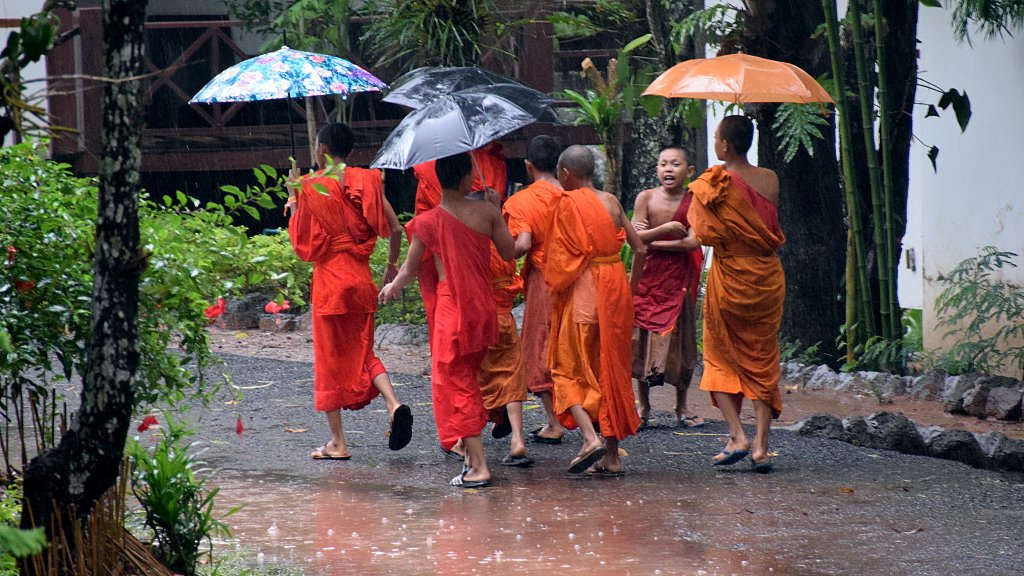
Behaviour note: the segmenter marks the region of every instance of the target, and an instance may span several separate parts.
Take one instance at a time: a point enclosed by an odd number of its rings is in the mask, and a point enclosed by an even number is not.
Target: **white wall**
[[[39,12],[45,0],[0,0],[0,18],[7,19],[18,19]],[[24,80],[40,79],[46,77],[45,58],[32,64],[23,70],[22,76]],[[45,92],[45,82],[31,82],[26,85],[26,96],[41,95]],[[6,46],[9,34],[17,29],[11,28],[0,28],[0,49]],[[31,102],[46,109],[47,105],[45,99],[40,99]],[[2,143],[6,146],[13,143],[13,139],[9,137]]]
[[[923,119],[923,111],[914,118],[915,134],[926,144],[939,146],[938,172],[933,171],[924,147],[916,144],[911,153],[911,164],[908,233],[903,243],[916,250],[919,275],[901,274],[901,291],[919,290],[924,307],[925,347],[936,347],[940,341],[932,305],[941,288],[935,279],[964,259],[974,256],[981,246],[991,245],[1018,253],[1018,266],[1004,274],[1005,280],[1024,285],[1024,185],[1021,172],[1024,125],[1024,30],[1012,38],[987,40],[975,34],[972,46],[953,40],[949,10],[921,7],[918,34],[920,43],[919,76],[943,87],[966,90],[971,100],[973,114],[966,132],[962,134],[949,107],[940,118]],[[917,101],[935,102],[937,97],[919,88]]]

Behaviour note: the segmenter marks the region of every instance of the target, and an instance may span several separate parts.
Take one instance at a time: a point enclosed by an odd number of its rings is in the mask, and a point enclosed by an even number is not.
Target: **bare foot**
[[[475,468],[471,468],[462,475],[464,481],[478,482],[479,481],[490,481],[490,476],[489,471],[485,471]]]

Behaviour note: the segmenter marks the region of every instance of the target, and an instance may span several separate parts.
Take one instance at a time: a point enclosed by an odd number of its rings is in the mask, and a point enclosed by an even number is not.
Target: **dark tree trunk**
[[[802,150],[789,163],[785,162],[772,128],[777,105],[756,106],[755,117],[758,128],[758,159],[760,165],[777,171],[780,182],[780,221],[788,241],[780,252],[787,279],[787,291],[780,335],[792,340],[799,340],[805,345],[820,343],[822,352],[838,361],[834,341],[844,320],[843,293],[846,241],[843,200],[840,185],[833,126],[823,131],[826,138],[814,141],[812,157]],[[812,38],[818,26],[825,22],[821,6],[795,0],[751,0],[744,30],[744,44],[748,53],[768,58],[791,62],[816,77],[832,69],[824,37]]]
[[[661,148],[667,145],[684,146],[690,153],[689,161],[697,167],[698,173],[706,167],[706,126],[686,126],[670,113],[678,104],[676,100],[666,99],[658,116],[651,118],[640,108],[634,111],[634,120],[630,141],[623,151],[621,197],[624,204],[629,206],[640,191],[658,185],[655,168]],[[656,56],[658,73],[683,60],[698,57],[695,42],[691,40],[684,46],[681,54],[676,54],[670,39],[671,23],[680,19],[703,7],[703,0],[671,1],[667,7],[662,0],[645,0],[644,9],[652,39],[651,44]]]
[[[104,127],[100,170],[91,332],[80,406],[69,429],[57,446],[29,462],[24,479],[26,505],[22,518],[22,527],[31,525],[29,510],[37,525],[46,525],[49,537],[53,532],[53,503],[59,508],[66,525],[87,518],[96,500],[114,485],[119,472],[134,401],[133,384],[139,360],[137,333],[138,279],[144,264],[139,249],[138,204],[142,99],[139,82],[115,80],[142,74],[146,0],[105,0],[104,9],[105,74],[111,80],[104,89]]]

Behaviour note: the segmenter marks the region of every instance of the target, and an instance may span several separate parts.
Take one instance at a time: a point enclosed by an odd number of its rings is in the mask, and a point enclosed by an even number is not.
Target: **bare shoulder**
[[[656,193],[657,189],[646,189],[638,193],[634,201],[635,205],[648,203],[654,194]]]
[[[776,172],[767,168],[758,168],[761,184],[761,191],[765,198],[777,205],[779,200],[779,179]]]

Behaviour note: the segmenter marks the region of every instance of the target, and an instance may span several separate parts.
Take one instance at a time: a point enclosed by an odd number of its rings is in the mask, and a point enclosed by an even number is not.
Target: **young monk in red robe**
[[[637,382],[642,427],[646,427],[650,417],[650,387],[668,383],[676,388],[675,414],[678,425],[684,427],[701,426],[704,422],[702,418],[689,412],[687,408],[687,393],[696,363],[695,315],[697,290],[703,263],[701,251],[686,217],[692,197],[685,186],[695,173],[683,148],[665,147],[660,153],[657,168],[659,187],[642,191],[636,198],[633,221],[639,237],[649,247],[642,269],[636,269],[639,276],[633,295],[634,312],[633,375]]]
[[[507,167],[500,143],[493,142],[485,146],[471,152],[474,163],[474,177],[473,190],[482,191],[487,186],[498,192],[502,202],[505,198],[507,186]],[[435,165],[436,161],[432,160],[416,165],[413,169],[418,183],[416,192],[414,213],[419,214],[439,205],[441,198],[442,190],[436,176]],[[483,180],[479,177],[483,174]]]
[[[553,306],[549,363],[554,384],[555,410],[566,427],[580,427],[584,443],[569,467],[569,473],[581,473],[593,465],[592,471],[604,475],[621,475],[621,463],[618,452],[619,441],[635,433],[640,423],[634,401],[631,379],[631,343],[633,313],[629,282],[619,254],[624,235],[642,262],[645,249],[616,198],[593,188],[594,158],[588,148],[576,145],[568,148],[560,155],[557,174],[565,190],[555,208],[552,227],[546,245],[545,279],[552,293]],[[595,421],[599,426],[603,443],[594,428]]]
[[[562,148],[551,136],[541,135],[530,140],[527,148],[526,169],[533,183],[510,197],[502,208],[511,234],[516,240],[516,258],[527,255],[522,271],[525,288],[525,300],[521,342],[527,390],[540,398],[546,412],[546,424],[531,433],[532,441],[545,444],[560,444],[565,431],[555,414],[552,393],[552,380],[547,361],[551,314],[550,296],[543,275],[545,240],[551,226],[553,209],[562,193],[562,188],[555,175],[556,165]]]
[[[437,175],[443,189],[441,205],[414,218],[407,226],[412,241],[405,261],[396,278],[380,291],[379,300],[384,303],[397,298],[403,288],[423,269],[419,279],[425,305],[431,302],[433,309],[428,314],[431,337],[432,386],[435,419],[442,449],[451,449],[461,438],[466,452],[464,471],[450,481],[450,485],[468,488],[488,486],[491,481],[480,434],[488,419],[477,377],[488,348],[498,340],[497,313],[493,298],[490,259],[492,243],[502,258],[511,260],[514,255],[514,243],[500,215],[498,194],[488,189],[483,199],[467,198],[472,188],[472,163],[468,154],[459,154],[436,161]]]
[[[778,221],[777,206],[779,191],[778,178],[773,171],[751,165],[745,157],[753,138],[754,126],[748,117],[735,115],[724,118],[715,134],[715,154],[725,164],[710,168],[689,186],[695,197],[689,209],[688,218],[701,244],[714,247],[713,262],[708,276],[703,325],[704,367],[700,389],[709,391],[728,424],[731,437],[723,450],[712,458],[715,465],[735,464],[749,454],[754,470],[765,473],[771,471],[768,447],[769,422],[781,413],[779,349],[778,338],[785,293],[785,277],[777,252],[785,240]],[[757,421],[753,445],[748,441],[740,421],[740,408],[744,397],[752,400]]]
[[[510,452],[502,461],[503,465],[516,466],[529,466],[533,462],[527,457],[522,435],[522,406],[525,396],[519,335],[511,311],[514,298],[522,289],[522,280],[516,273],[514,262],[506,262],[491,248],[491,266],[498,317],[499,335],[498,342],[490,348],[481,365],[480,382],[489,418],[495,424],[492,435],[498,439],[510,435]],[[496,191],[503,197],[507,184],[507,168],[500,144],[492,143],[471,153],[474,161],[473,179],[473,192],[482,192],[489,188]],[[418,164],[414,169],[418,182],[415,210],[416,216],[436,207],[441,201],[441,187],[436,172],[436,160]],[[458,457],[465,457],[464,448],[460,441],[445,453]],[[433,306],[425,301],[429,323]],[[420,274],[430,273],[428,268],[420,268]],[[428,293],[423,298],[433,298]],[[479,179],[482,172],[484,180]]]
[[[399,403],[384,367],[373,352],[376,287],[372,279],[369,262],[377,237],[389,238],[389,265],[384,281],[390,280],[396,273],[402,230],[392,208],[383,195],[382,179],[380,171],[345,166],[343,160],[353,148],[353,134],[345,124],[329,124],[320,130],[316,144],[320,171],[301,178],[300,189],[295,191],[296,209],[289,223],[289,236],[296,256],[314,264],[311,295],[314,355],[314,404],[316,410],[326,412],[332,439],[311,454],[314,459],[350,459],[343,432],[340,409],[361,409],[379,394],[383,395],[390,416],[389,447],[394,450],[403,448],[410,440],[413,417],[409,407]],[[292,180],[299,180],[297,170],[293,169]]]

